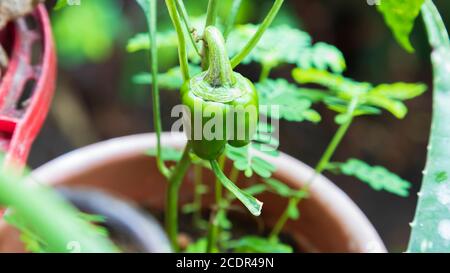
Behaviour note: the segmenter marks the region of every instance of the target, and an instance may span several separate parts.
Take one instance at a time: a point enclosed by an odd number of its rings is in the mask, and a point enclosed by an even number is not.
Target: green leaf
[[[180,89],[184,82],[182,75],[181,69],[179,66],[172,68],[166,72],[158,74],[158,81],[160,88],[167,90],[180,90]],[[152,77],[151,73],[144,72],[139,74],[138,74],[133,77],[133,83],[143,85],[150,85],[152,82]],[[201,68],[196,65],[189,65],[189,71],[194,75],[201,72]]]
[[[162,151],[161,155],[163,160],[166,161],[178,161],[180,160],[182,156],[182,152],[178,150],[172,148],[166,147],[162,147]],[[157,152],[156,148],[151,148],[145,152],[145,154],[152,157],[156,157],[157,153]]]
[[[427,85],[419,83],[415,84],[399,82],[392,84],[381,84],[369,91],[369,95],[375,95],[385,97],[392,99],[403,100],[407,100],[412,99],[421,95],[427,90]]]
[[[334,163],[333,165],[337,166],[342,173],[349,176],[353,176],[366,183],[374,189],[378,191],[383,190],[402,197],[407,197],[409,194],[409,189],[411,185],[408,181],[404,180],[395,174],[380,166],[371,166],[364,162],[360,160],[356,159],[350,159],[344,163]]]
[[[231,192],[237,199],[241,201],[244,206],[255,216],[260,216],[263,203],[258,200],[246,192],[240,189],[230,180],[224,175],[217,161],[213,160],[214,161],[210,161],[213,172],[227,190]]]
[[[148,33],[138,33],[133,37],[129,39],[126,48],[129,53],[132,53],[144,50],[150,50],[150,42]],[[157,34],[157,44],[158,48],[166,49],[171,47],[175,49],[177,47],[178,43],[176,32],[169,30],[171,31],[159,32]]]
[[[433,96],[433,110],[431,132],[428,147],[427,162],[423,174],[423,179],[414,220],[411,224],[412,230],[407,252],[432,252],[437,253],[450,252],[450,237],[449,233],[450,221],[449,211],[450,205],[450,185],[447,179],[450,168],[450,122],[450,45],[450,39],[443,20],[436,7],[432,1],[427,0],[422,8],[422,13],[432,49],[431,57],[433,68],[434,85]]]
[[[120,35],[127,27],[127,21],[123,16],[118,1],[102,0],[81,0],[84,2],[75,8],[66,8],[54,13],[52,19],[53,32],[55,37],[59,59],[62,64],[71,66],[81,64],[87,62],[101,62],[109,58],[113,54],[115,44],[119,39]]]
[[[320,122],[321,118],[320,114],[311,108],[312,104],[312,101],[302,93],[300,88],[284,79],[277,79],[275,80],[269,79],[255,85],[259,95],[260,104],[265,106],[260,108],[261,113],[274,118],[280,118],[289,121],[301,122],[306,120],[315,123]],[[275,115],[272,111],[271,106],[279,107],[279,112]]]
[[[300,216],[300,212],[298,208],[298,205],[294,202],[289,202],[287,209],[288,215],[290,219],[294,220],[298,220]]]
[[[349,103],[357,96],[359,104],[358,104],[353,114],[354,116],[380,114],[379,108],[387,110],[396,117],[400,119],[404,118],[408,111],[406,106],[402,101],[414,98],[422,94],[426,91],[426,85],[422,84],[413,84],[400,82],[391,84],[381,84],[375,87],[371,84],[366,82],[358,82],[352,79],[346,78],[339,74],[334,74],[324,70],[310,69],[307,70],[295,68],[292,73],[295,80],[300,84],[314,84],[322,86],[328,89],[328,96],[323,99],[329,108],[341,114],[346,114]],[[339,115],[335,118],[337,123],[342,123],[347,117],[343,115]]]
[[[366,93],[372,88],[372,84],[365,82],[358,82],[348,78],[346,78],[339,74],[334,74],[324,70],[312,69],[303,69],[297,68],[292,71],[292,75],[295,80],[300,84],[316,84],[327,88],[331,91],[337,92],[339,94],[343,97],[350,99],[354,96]]]
[[[275,67],[281,64],[294,64],[300,67],[307,68],[316,67],[322,69],[326,69],[330,68],[333,72],[340,72],[344,71],[346,67],[343,55],[338,49],[333,46],[323,43],[312,44],[311,38],[307,33],[291,27],[287,25],[279,25],[270,28],[265,32],[257,46],[252,51],[243,61],[244,65],[253,62],[257,62],[271,67]],[[258,25],[247,24],[238,26],[231,32],[227,40],[227,49],[230,57],[239,53],[246,43],[258,29]]]
[[[400,45],[408,52],[414,52],[414,49],[410,42],[409,37],[413,29],[416,18],[419,15],[421,7],[425,0],[382,0],[379,5],[377,5],[378,10],[383,14],[386,24],[390,27],[393,32],[395,37]]]
[[[274,240],[270,240],[266,238],[255,236],[246,236],[237,240],[227,243],[227,247],[232,249],[235,253],[292,253],[294,249],[290,246]]]
[[[209,239],[202,237],[204,238],[199,238],[196,242],[189,244],[185,252],[188,253],[205,253],[207,248],[208,240]]]
[[[58,0],[56,4],[55,5],[54,10],[59,10],[67,6],[68,6],[68,0]]]
[[[272,134],[274,130],[273,126],[269,124],[260,121],[258,125],[256,135],[249,145],[242,147],[234,147],[227,144],[225,151],[226,156],[233,161],[234,166],[239,170],[244,172],[245,176],[250,177],[255,173],[262,177],[270,177],[276,168],[273,164],[262,158],[261,153],[271,157],[276,157],[280,155],[277,149],[279,144],[279,140],[275,138]]]

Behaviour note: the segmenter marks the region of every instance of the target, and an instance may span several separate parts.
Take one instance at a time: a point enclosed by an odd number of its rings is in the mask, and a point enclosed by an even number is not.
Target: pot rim
[[[125,157],[140,154],[156,145],[156,133],[145,133],[115,138],[86,146],[63,155],[44,164],[32,172],[32,179],[52,186],[56,185],[66,177],[76,176],[82,174],[87,169],[92,169],[104,164],[119,155]],[[347,233],[352,237],[351,248],[363,250],[367,252],[387,252],[384,244],[373,226],[365,215],[345,193],[327,178],[321,175],[316,177],[310,188],[310,194],[321,203],[332,213],[336,215]],[[280,153],[279,157],[275,158],[267,157],[266,159],[277,167],[276,173],[293,181],[297,181],[299,186],[303,185],[302,181],[308,181],[315,172],[311,167],[284,153]],[[174,148],[182,148],[186,142],[186,136],[182,133],[167,132],[161,134],[162,145]]]

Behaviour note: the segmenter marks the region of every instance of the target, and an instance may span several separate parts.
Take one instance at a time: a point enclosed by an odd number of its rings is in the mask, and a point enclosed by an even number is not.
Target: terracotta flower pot
[[[154,134],[141,134],[114,139],[96,144],[71,152],[52,161],[35,170],[32,174],[36,180],[53,186],[93,186],[130,199],[137,203],[157,211],[162,211],[164,206],[166,182],[157,170],[154,158],[146,156],[144,152],[148,149],[155,147],[156,139]],[[298,205],[302,215],[299,220],[288,222],[284,231],[292,237],[300,250],[308,252],[386,252],[385,248],[376,231],[365,216],[349,197],[325,177],[321,176],[315,180],[310,189],[310,197]],[[269,160],[278,167],[274,177],[295,188],[301,187],[314,172],[311,168],[287,155],[281,154],[278,158]],[[257,197],[264,202],[261,218],[266,226],[271,227],[287,204],[285,199],[271,193],[266,193]],[[0,252],[18,251],[22,250],[16,231],[2,223],[0,227]],[[192,179],[193,174],[191,170],[186,177],[180,195],[180,203],[191,202],[193,195]],[[182,134],[165,133],[163,137],[163,145],[178,148],[184,147],[185,139]],[[205,181],[213,181],[212,174],[205,170]],[[209,202],[212,198],[207,196],[203,202]],[[239,183],[243,182],[244,178],[240,176]]]

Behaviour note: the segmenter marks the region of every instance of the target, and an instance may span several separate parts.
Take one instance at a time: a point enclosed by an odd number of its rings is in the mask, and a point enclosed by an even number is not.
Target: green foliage
[[[413,29],[415,20],[419,14],[424,0],[382,0],[377,7],[379,11],[383,14],[386,24],[390,27],[393,32],[395,37],[399,43],[403,48],[409,52],[414,52],[414,49],[410,42],[409,37],[410,34]]]
[[[320,69],[331,69],[332,72],[340,73],[346,69],[345,60],[342,53],[335,47],[324,43],[320,43],[312,44],[311,38],[307,33],[286,25],[280,25],[268,29],[256,47],[244,60],[243,63],[257,62],[272,68],[282,64],[293,64],[299,67],[307,69],[314,67]],[[240,25],[233,29],[227,39],[227,47],[228,53],[231,57],[238,53],[257,30],[258,25],[247,24],[245,25]],[[151,47],[147,33],[141,33],[136,35],[128,41],[127,48],[128,52],[136,52],[142,50],[147,50]],[[174,30],[170,30],[163,32],[159,32],[157,36],[158,44],[158,48],[177,48],[177,36]],[[199,63],[199,59],[193,47],[189,44],[188,49],[189,59],[194,63]],[[194,20],[194,28],[201,29],[198,25],[200,17]]]
[[[279,195],[286,198],[303,198],[307,197],[307,192],[303,190],[293,189],[292,189],[284,183],[276,179],[272,178],[267,178],[263,180],[268,186],[269,190],[274,192]]]
[[[393,194],[403,197],[407,197],[409,194],[409,189],[411,185],[408,181],[404,180],[395,174],[391,172],[385,168],[380,166],[372,166],[360,160],[356,159],[350,159],[344,163],[331,163],[329,167],[334,171],[339,170],[342,174],[355,177],[367,184],[375,190],[378,191],[384,190]]]
[[[286,80],[281,78],[276,80],[268,79],[256,85],[259,95],[260,104],[264,106],[260,108],[260,112],[270,117],[290,121],[300,122],[305,120],[310,121],[315,123],[320,122],[321,118],[320,114],[311,108],[313,102],[310,97],[304,95],[309,94],[307,89],[303,90],[295,85],[290,83]],[[279,106],[279,113],[274,113],[269,110],[271,110],[270,106]]]
[[[231,241],[227,243],[227,248],[231,249],[235,252],[240,253],[292,253],[293,251],[292,247],[277,241],[278,240],[270,240],[266,238],[255,236],[246,236],[237,240]]]
[[[118,37],[120,32],[125,28],[126,22],[122,16],[116,1],[102,0],[98,0],[92,1],[83,1],[83,4],[74,8],[67,8],[55,13],[52,19],[53,30],[57,46],[58,54],[62,63],[67,65],[78,64],[88,61],[93,62],[101,62],[108,58],[112,53],[114,47],[114,43]]]
[[[450,215],[449,210],[450,206],[450,188],[448,177],[450,170],[450,151],[449,147],[450,125],[450,39],[444,23],[437,9],[431,0],[427,0],[422,8],[422,13],[428,33],[430,44],[433,50],[431,56],[434,77],[433,106],[431,133],[429,141],[427,159],[420,194],[414,220],[411,224],[412,230],[408,248],[408,252],[450,252]]]
[[[346,66],[343,55],[338,49],[333,46],[323,43],[312,44],[311,38],[307,33],[286,25],[280,25],[268,29],[264,34],[259,43],[243,61],[244,65],[254,61],[271,67],[275,67],[281,64],[296,64],[298,67],[307,68],[315,67],[321,69],[325,69],[329,68],[334,72],[339,73],[345,70]],[[230,34],[227,40],[227,47],[229,55],[233,56],[240,52],[247,42],[258,29],[258,25],[247,24],[237,26]]]
[[[184,251],[187,253],[204,253],[207,247],[208,241],[208,239],[204,237],[202,237],[193,243],[189,244],[186,250]]]
[[[178,150],[172,148],[166,147],[162,147],[162,153],[161,155],[163,160],[166,161],[178,161],[180,160],[182,156],[182,152]],[[157,149],[156,148],[152,148],[148,150],[147,150],[145,154],[149,156],[156,157],[157,153]]]
[[[134,37],[130,38],[127,44],[126,50],[130,53],[137,52],[143,50],[150,50],[150,42],[148,33],[137,33]],[[166,50],[171,47],[175,49],[178,42],[176,33],[172,29],[168,31],[160,32],[157,33],[157,44],[158,48],[162,48]]]
[[[168,70],[167,72],[158,74],[158,79],[159,87],[165,90],[172,90],[176,91],[180,89],[184,82],[182,77],[181,68],[178,66]],[[150,85],[152,82],[152,74],[144,72],[139,74],[138,74],[133,77],[133,83],[143,85]],[[189,69],[192,75],[197,74],[201,72],[201,68],[196,65],[189,65]]]
[[[58,0],[55,5],[54,9],[57,10],[59,10],[63,8],[68,6],[68,1],[66,0]]]
[[[276,150],[280,142],[271,134],[275,131],[271,125],[259,122],[256,135],[253,140],[249,145],[239,148],[233,147],[227,144],[225,153],[228,158],[234,161],[233,163],[235,168],[241,171],[243,171],[246,177],[250,177],[255,173],[262,177],[269,178],[276,169],[274,165],[263,158],[262,154],[272,157],[277,157],[280,153]]]
[[[51,252],[51,248],[48,245],[44,239],[43,239],[34,231],[32,229],[25,219],[16,212],[12,210],[8,210],[5,214],[3,218],[8,224],[13,226],[20,231],[20,239],[24,244],[26,250],[33,253],[47,253]],[[103,224],[105,220],[104,216],[84,213],[78,211],[78,216],[80,220],[85,221],[91,223],[92,228],[95,229],[98,234],[105,237],[108,237],[109,233],[107,229],[97,224]]]
[[[305,70],[297,68],[293,70],[293,76],[296,81],[301,84],[315,84],[320,85],[326,88],[329,94],[324,100],[330,109],[337,111],[339,113],[346,113],[348,105],[353,98],[357,97],[359,102],[354,114],[355,116],[362,115],[367,115],[378,114],[380,109],[387,110],[397,118],[401,119],[405,117],[408,110],[403,101],[414,98],[424,93],[427,88],[425,84],[396,83],[390,84],[382,84],[375,86],[366,82],[358,82],[340,75],[324,71],[313,69]],[[342,117],[338,115],[337,119],[338,123]]]

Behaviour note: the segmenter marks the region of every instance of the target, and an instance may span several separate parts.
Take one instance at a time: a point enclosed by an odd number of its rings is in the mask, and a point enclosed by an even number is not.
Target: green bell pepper
[[[241,147],[248,144],[256,130],[259,112],[259,107],[257,91],[251,81],[240,74],[233,71],[225,47],[224,37],[216,27],[210,26],[205,29],[204,38],[208,47],[209,69],[193,77],[182,86],[181,91],[182,101],[188,110],[188,114],[190,127],[187,131],[188,137],[191,142],[194,153],[202,159],[211,160],[215,159],[223,153],[226,143],[236,147]]]

